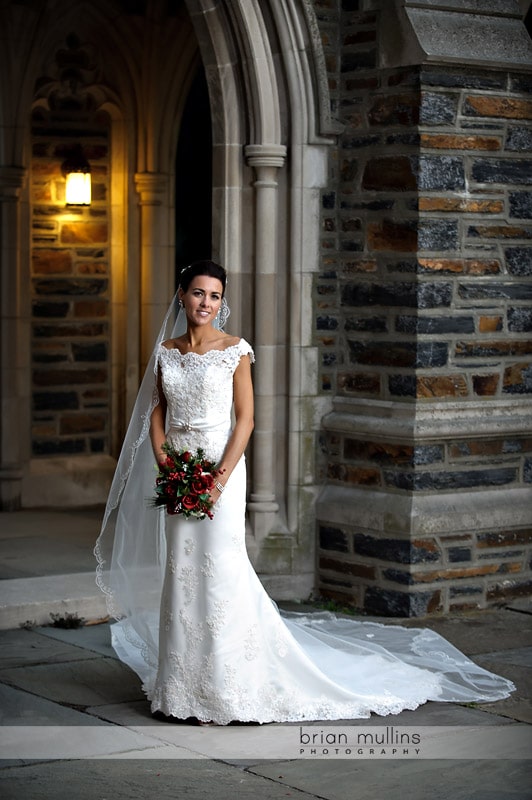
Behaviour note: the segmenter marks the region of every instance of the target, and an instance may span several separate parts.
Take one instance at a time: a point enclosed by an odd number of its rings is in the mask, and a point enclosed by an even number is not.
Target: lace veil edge
[[[157,386],[158,352],[162,341],[180,336],[186,331],[186,316],[179,304],[176,292],[165,315],[143,377],[117,463],[104,512],[101,529],[93,550],[96,560],[96,583],[105,595],[109,615],[116,619],[136,615],[140,604],[155,612],[158,607],[165,557],[164,514],[150,506],[156,467],[149,435],[152,412],[159,402]],[[230,312],[225,301],[220,316],[213,324],[222,330]],[[148,591],[146,586],[157,587]]]
[[[149,435],[151,415],[159,401],[157,387],[158,350],[162,342],[183,332],[186,327],[185,314],[178,308],[177,292],[166,313],[143,377],[124,439],[109,492],[100,532],[94,548],[96,562],[96,583],[106,596],[108,614],[117,619],[127,614],[131,592],[128,588],[133,574],[128,576],[124,570],[136,573],[153,566],[156,553],[150,538],[156,538],[157,512],[149,507],[146,493],[153,485],[155,460],[153,456]],[[131,561],[127,556],[128,552],[137,554]]]

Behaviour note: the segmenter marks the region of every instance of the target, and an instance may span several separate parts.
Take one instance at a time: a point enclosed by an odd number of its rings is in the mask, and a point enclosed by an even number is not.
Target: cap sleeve
[[[250,362],[253,363],[255,362],[255,357],[253,349],[249,343],[245,339],[241,338],[238,347],[239,357],[246,355],[250,355]]]

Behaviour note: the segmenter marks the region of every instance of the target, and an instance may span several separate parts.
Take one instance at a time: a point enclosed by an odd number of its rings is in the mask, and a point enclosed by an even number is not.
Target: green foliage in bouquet
[[[158,473],[155,483],[155,497],[151,504],[157,507],[164,506],[168,514],[181,514],[187,518],[203,519],[206,517],[213,518],[210,491],[214,488],[217,474],[215,464],[205,458],[203,450],[199,447],[195,454],[188,450],[178,451],[166,442],[162,448],[166,455],[166,460],[158,465]]]

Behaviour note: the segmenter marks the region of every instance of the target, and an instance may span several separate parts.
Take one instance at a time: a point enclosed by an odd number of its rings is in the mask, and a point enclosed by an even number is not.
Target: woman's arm
[[[249,441],[254,425],[254,405],[253,388],[251,374],[251,362],[249,356],[242,356],[233,376],[233,400],[235,416],[235,425],[221,460],[218,465],[220,473],[218,480],[223,486],[226,482],[244,452]],[[211,496],[215,503],[220,494],[219,489],[213,489]]]
[[[163,391],[162,385],[160,368],[159,367],[157,382],[158,397],[159,401],[153,410],[150,423],[150,437],[153,450],[157,463],[161,463],[165,460],[166,455],[162,449],[162,445],[166,442],[165,426],[167,406],[166,398]]]

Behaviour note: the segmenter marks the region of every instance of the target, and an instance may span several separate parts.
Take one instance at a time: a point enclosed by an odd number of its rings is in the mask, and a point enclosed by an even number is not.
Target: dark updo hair
[[[201,260],[193,262],[182,270],[179,276],[179,287],[183,292],[187,291],[193,279],[198,276],[206,276],[218,279],[223,285],[222,296],[225,292],[227,277],[226,271],[222,266],[210,260]]]

